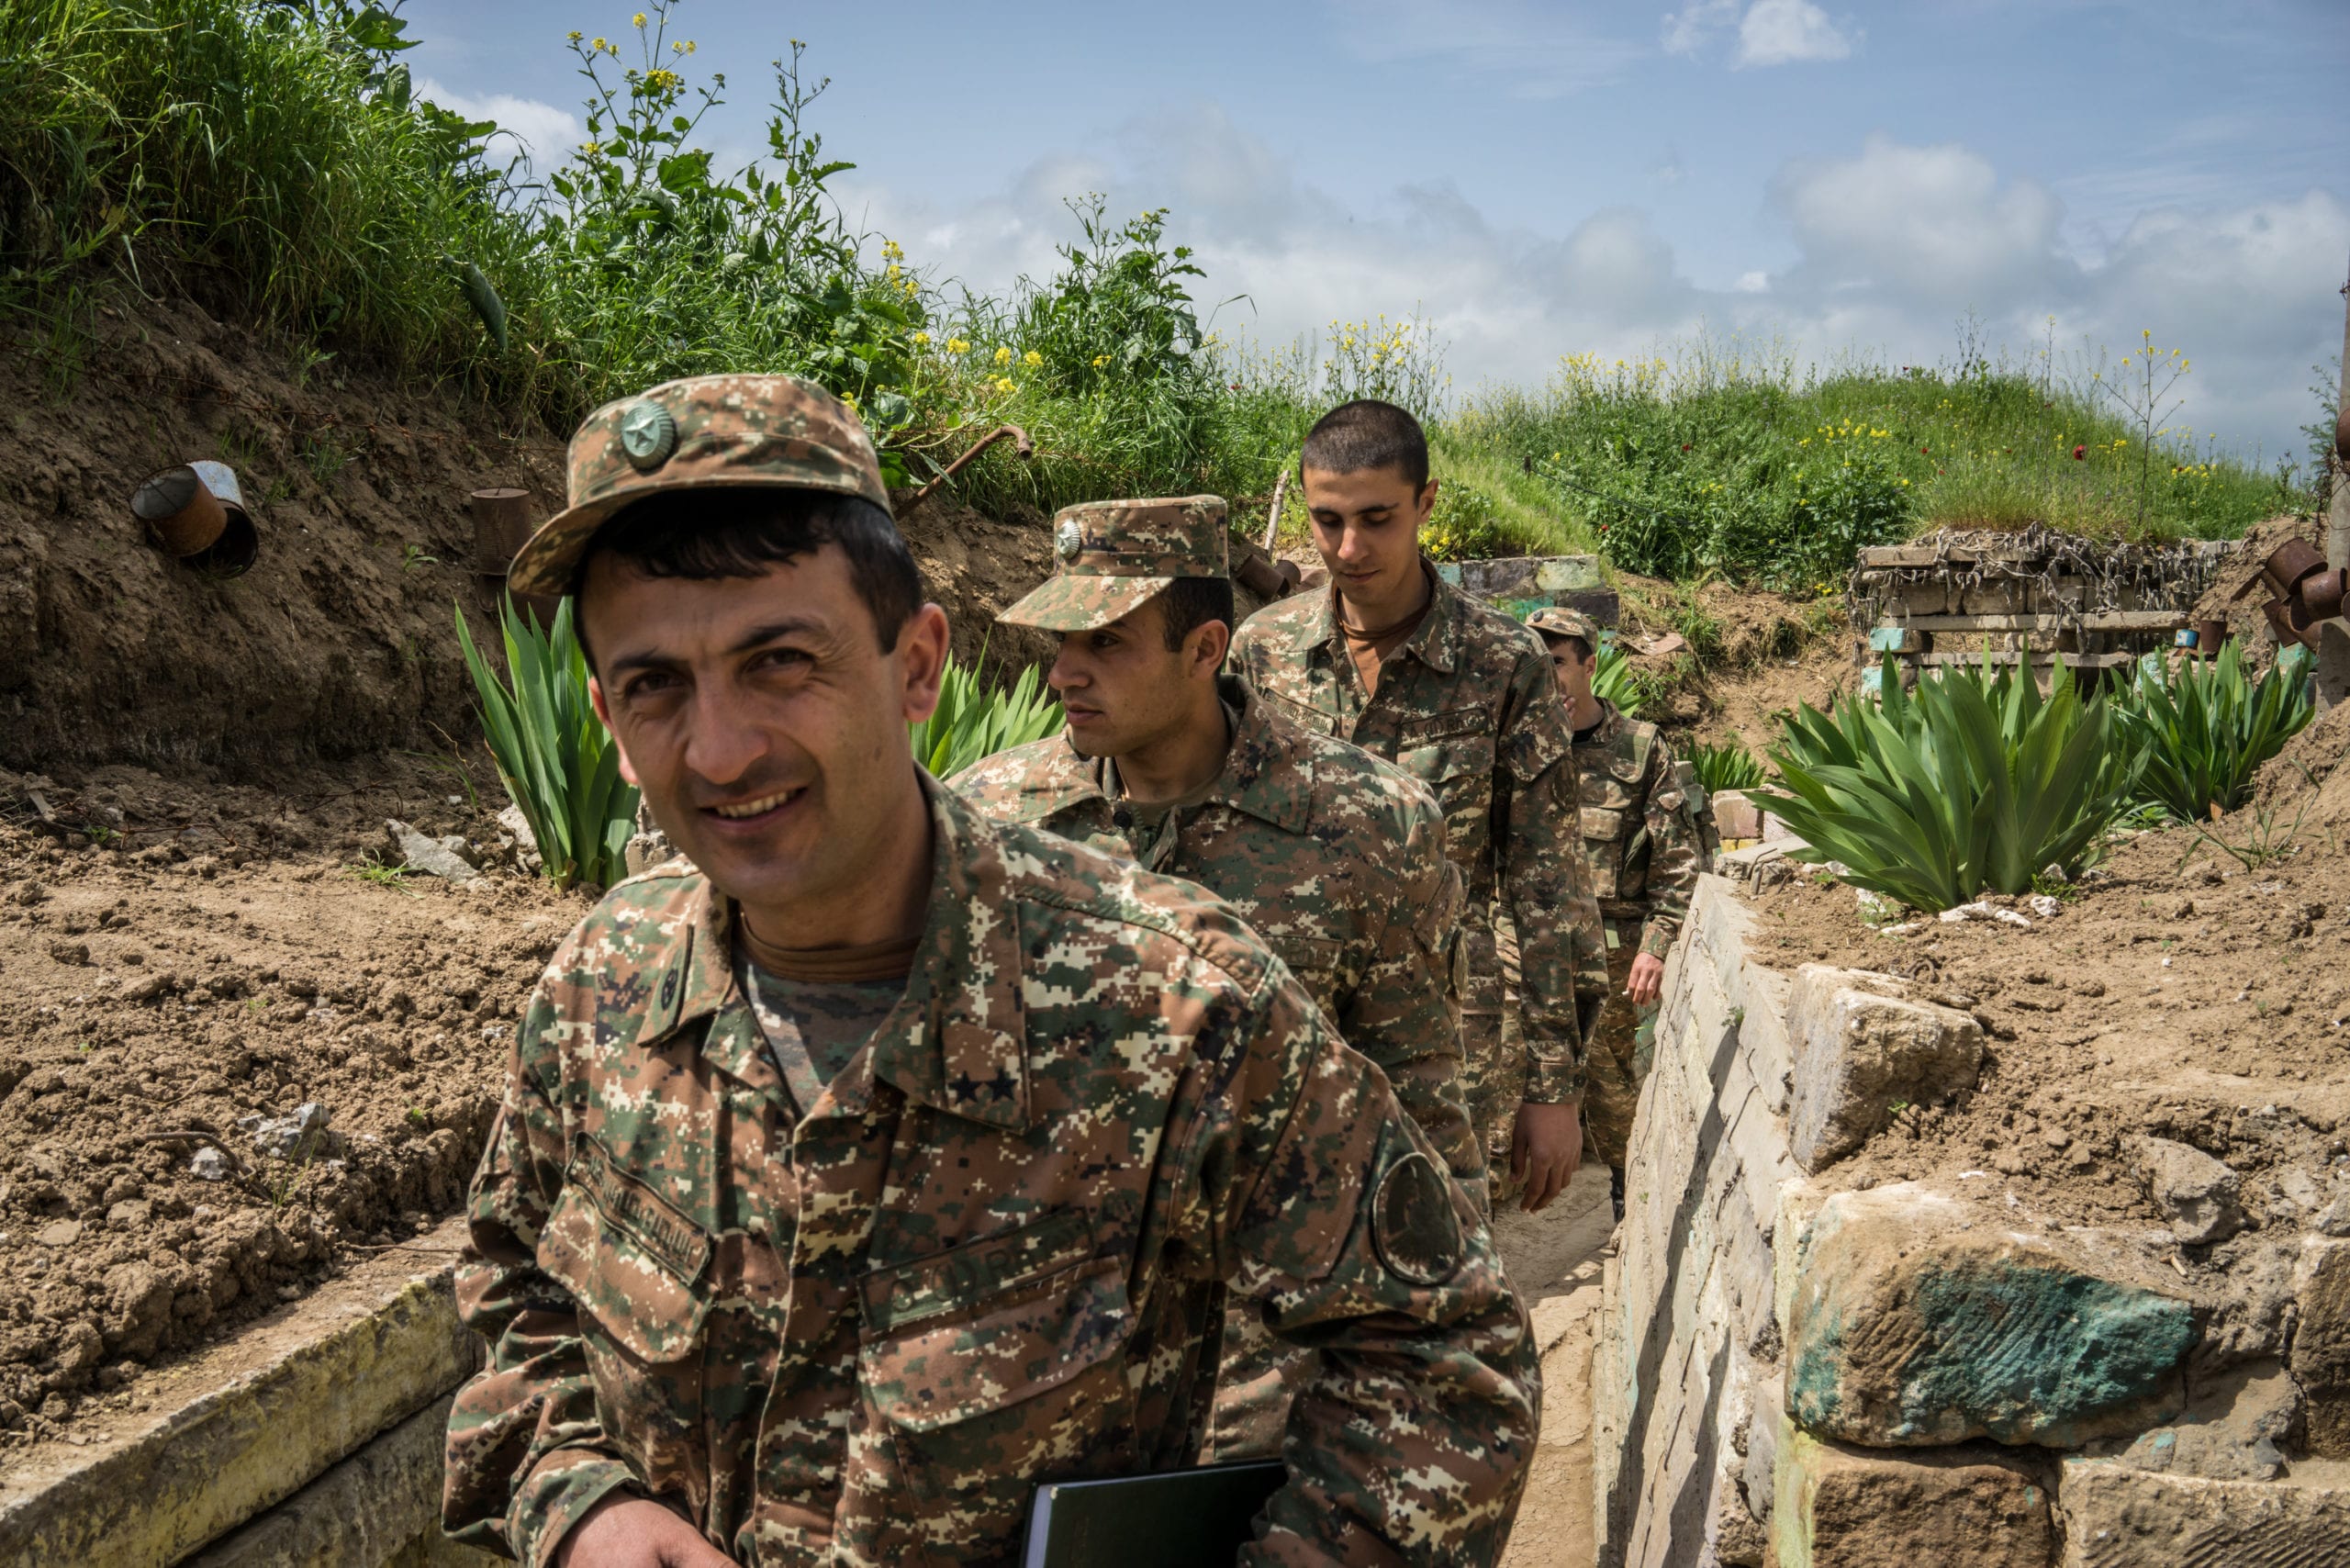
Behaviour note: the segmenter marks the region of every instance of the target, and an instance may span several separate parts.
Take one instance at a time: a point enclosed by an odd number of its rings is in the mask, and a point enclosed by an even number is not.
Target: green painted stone
[[[2002,1231],[1918,1229],[1888,1211],[1845,1223],[1830,1203],[1806,1258],[1790,1315],[1786,1412],[1808,1431],[1877,1447],[1943,1444],[1986,1436],[2005,1443],[2073,1448],[2094,1438],[2135,1432],[2175,1415],[2185,1405],[2181,1363],[2199,1336],[2192,1305],[2117,1274],[2111,1260],[2065,1254],[2063,1238],[2027,1238]]]

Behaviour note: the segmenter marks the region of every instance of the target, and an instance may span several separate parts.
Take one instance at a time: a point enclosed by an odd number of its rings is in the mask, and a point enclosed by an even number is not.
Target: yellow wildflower
[[[947,353],[954,355],[960,355],[968,352],[971,346],[968,342],[958,337],[951,337],[946,346]]]
[[[632,22],[634,28],[641,29],[647,25],[647,17],[646,13],[640,11],[632,15]]]
[[[1033,350],[1023,355],[1022,363],[1030,369],[1041,368],[1044,364],[1043,356],[1037,352]]]
[[[1099,369],[1107,365],[1110,361],[1110,356],[1106,354],[1102,354],[1095,357],[1091,362],[1092,368]]]
[[[931,341],[930,335],[927,331],[918,330],[912,336],[912,342],[917,348],[928,346]]]
[[[1007,347],[999,347],[995,352],[993,358],[996,364],[1000,366],[1008,364],[1013,357],[1012,351]]]
[[[566,40],[576,45],[584,36],[580,30],[573,29],[566,34]]]
[[[609,46],[606,39],[599,36],[593,39],[590,46],[592,50],[599,52],[607,50]]]

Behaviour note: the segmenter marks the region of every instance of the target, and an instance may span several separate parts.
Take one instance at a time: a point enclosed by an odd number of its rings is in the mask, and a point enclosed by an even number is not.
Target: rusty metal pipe
[[[922,503],[931,493],[996,442],[1007,436],[1014,438],[1017,454],[1025,460],[1034,456],[1034,443],[1022,427],[1007,423],[998,427],[983,437],[951,463],[936,476],[919,489],[905,505],[909,511]]]
[[[1261,546],[1270,554],[1275,545],[1289,479],[1289,471],[1285,465],[1278,476],[1270,508],[1268,521]]]

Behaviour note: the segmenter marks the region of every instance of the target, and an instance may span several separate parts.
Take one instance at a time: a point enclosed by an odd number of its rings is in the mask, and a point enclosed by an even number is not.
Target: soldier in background
[[[1299,729],[1222,670],[1235,617],[1224,500],[1204,495],[1179,499],[1098,501],[1067,509],[1055,520],[1058,574],[998,618],[1058,633],[1059,649],[1047,678],[1068,714],[1065,733],[985,759],[950,782],[980,812],[997,820],[1029,824],[1204,887],[1234,907],[1284,960],[1350,1046],[1384,1070],[1400,1100],[1482,1204],[1485,1169],[1461,1091],[1455,969],[1460,958],[1460,876],[1447,857],[1444,818],[1425,785],[1354,746]],[[1208,1456],[1223,1461],[1278,1455],[1288,1406],[1314,1365],[1272,1339],[1258,1303],[1237,1302],[1229,1312]]]
[[[1681,768],[1654,724],[1627,717],[1594,691],[1601,633],[1591,618],[1572,610],[1547,607],[1527,620],[1547,644],[1573,732],[1573,749],[1580,783],[1580,821],[1589,880],[1603,919],[1610,982],[1607,1002],[1587,1044],[1584,1119],[1594,1155],[1608,1164],[1616,1217],[1623,1215],[1626,1154],[1640,1087],[1651,1065],[1655,1018],[1667,956],[1682,927],[1703,863]]]
[[[570,445],[570,500],[514,560],[516,591],[577,594],[597,710],[682,858],[614,888],[555,953],[518,1030],[500,1111],[472,1191],[457,1305],[488,1353],[450,1412],[443,1524],[455,1538],[543,1568],[711,1568],[1011,1561],[1037,1481],[1144,1473],[1192,1464],[1203,1437],[1221,1305],[1231,1291],[1261,1300],[1273,1332],[1320,1355],[1285,1433],[1286,1473],[1240,1562],[1484,1562],[1499,1556],[1537,1436],[1539,1373],[1532,1338],[1472,1205],[1379,1071],[1337,1038],[1312,998],[1254,933],[1196,887],[974,812],[915,765],[905,728],[934,708],[948,634],[890,519],[877,456],[855,414],[811,383],[750,375],[676,381],[592,413]]]
[[[1417,538],[1436,498],[1424,431],[1405,409],[1361,399],[1326,414],[1305,440],[1301,475],[1316,547],[1332,577],[1328,590],[1280,600],[1252,616],[1237,635],[1235,658],[1245,679],[1296,723],[1366,748],[1430,785],[1446,814],[1449,854],[1464,874],[1470,958],[1462,1031],[1472,1117],[1484,1144],[1495,1203],[1521,1194],[1527,1210],[1539,1209],[1564,1190],[1580,1159],[1584,1020],[1595,1017],[1607,990],[1606,957],[1581,854],[1570,731],[1539,641],[1516,622],[1440,579],[1420,551]],[[1519,1029],[1505,1036],[1502,1027],[1503,982],[1494,924],[1503,912],[1513,919],[1520,946]]]

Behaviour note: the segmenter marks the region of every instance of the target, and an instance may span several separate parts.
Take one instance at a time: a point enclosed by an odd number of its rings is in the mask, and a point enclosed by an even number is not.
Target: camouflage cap
[[[1218,496],[1203,495],[1178,498],[1111,500],[1079,504],[1063,510],[1055,519],[1056,576],[998,617],[999,621],[1055,631],[1091,630],[1112,623],[1150,599],[1179,577],[1220,578],[1229,577],[1225,501]]]
[[[1594,619],[1583,612],[1563,607],[1550,606],[1537,610],[1526,618],[1526,625],[1546,636],[1583,638],[1595,653],[1601,644],[1601,630]]]
[[[871,440],[857,415],[814,382],[786,375],[724,375],[675,380],[606,405],[588,416],[571,440],[568,454],[568,509],[543,524],[509,566],[509,587],[520,594],[562,595],[571,591],[580,561],[599,527],[628,504],[659,491],[688,487],[773,487],[811,489],[863,498],[888,510],[890,501]]]

